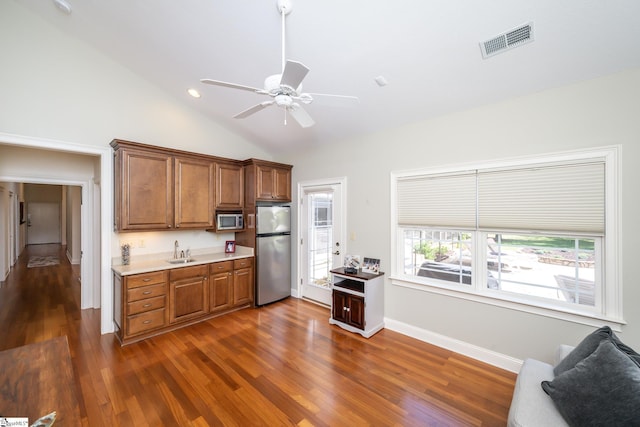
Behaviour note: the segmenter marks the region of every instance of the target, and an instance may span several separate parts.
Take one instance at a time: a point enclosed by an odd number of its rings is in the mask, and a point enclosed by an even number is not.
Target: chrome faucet
[[[173,257],[174,259],[178,259],[178,252],[179,244],[177,240],[176,240],[174,244],[174,253]]]

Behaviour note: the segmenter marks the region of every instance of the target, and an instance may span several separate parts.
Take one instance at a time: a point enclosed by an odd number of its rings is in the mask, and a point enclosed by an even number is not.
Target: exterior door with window
[[[300,244],[301,276],[300,280],[302,297],[327,305],[331,305],[331,277],[330,270],[342,265],[345,248],[344,245],[345,239],[343,211],[343,182],[328,181],[324,183],[301,184],[299,193],[301,202],[300,217]]]

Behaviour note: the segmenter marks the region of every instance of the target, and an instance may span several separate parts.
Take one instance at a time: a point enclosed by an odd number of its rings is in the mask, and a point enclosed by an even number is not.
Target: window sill
[[[394,276],[390,277],[392,285],[416,290],[480,303],[547,317],[594,327],[600,327],[604,325],[610,326],[615,332],[621,332],[621,326],[627,323],[622,319],[609,317],[596,313],[580,313],[549,306],[535,305],[529,301],[520,301],[514,298],[510,298],[506,295],[494,296],[490,296],[474,292],[472,288],[465,290],[459,289],[452,286],[444,286],[433,284],[425,284],[406,279],[403,277]]]

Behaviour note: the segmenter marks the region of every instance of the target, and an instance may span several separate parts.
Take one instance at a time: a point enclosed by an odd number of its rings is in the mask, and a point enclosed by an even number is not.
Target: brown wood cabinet
[[[233,261],[224,261],[210,264],[209,269],[210,276],[209,283],[210,288],[209,293],[210,298],[209,309],[211,313],[214,313],[229,310],[233,305]]]
[[[124,149],[115,151],[115,225],[117,230],[130,230],[169,229],[173,228],[173,186],[172,157],[166,154],[146,151]]]
[[[207,265],[200,265],[198,266],[186,267],[170,270],[169,276],[170,282],[170,299],[169,303],[170,311],[170,323],[175,323],[203,316],[208,313],[209,303],[208,297],[209,291],[208,282],[209,274]]]
[[[365,326],[364,310],[365,304],[364,297],[353,295],[340,291],[334,290],[332,294],[332,315],[333,319],[348,325],[364,330]]]
[[[251,229],[251,218],[257,202],[290,202],[292,197],[291,180],[291,165],[256,159],[241,161],[142,144],[123,140],[115,139],[110,143],[114,150],[114,196],[114,218],[116,231],[151,231],[179,229],[199,229],[215,231],[215,210],[242,211],[247,215],[245,221]]]
[[[176,157],[174,161],[175,193],[175,227],[181,229],[190,229],[195,228],[199,229],[212,227],[214,223],[214,165],[211,161]]]
[[[248,305],[253,302],[254,286],[254,277],[253,258],[244,258],[240,259],[234,260],[233,294],[233,306],[236,307],[244,305]]]
[[[114,185],[115,227],[116,231],[191,229],[208,229],[213,227],[214,219],[215,164],[213,158],[172,150],[119,140],[114,140],[111,144],[115,151],[115,181]]]
[[[248,257],[158,271],[132,275],[119,276],[115,272],[113,276],[114,292],[114,322],[116,326],[116,335],[123,345],[208,319],[235,310],[252,306],[253,296],[254,258]]]
[[[216,197],[215,208],[223,210],[241,210],[244,206],[244,173],[243,168],[240,164],[216,162],[215,167],[216,189]]]
[[[114,274],[114,320],[116,324],[116,334],[122,342],[138,335],[165,327],[168,323],[169,319],[167,291],[168,287],[168,271],[160,271],[121,277]]]
[[[254,206],[256,201],[291,202],[291,174],[292,166],[284,164],[271,162],[255,159],[249,159],[245,164],[246,191],[245,198],[245,207]]]

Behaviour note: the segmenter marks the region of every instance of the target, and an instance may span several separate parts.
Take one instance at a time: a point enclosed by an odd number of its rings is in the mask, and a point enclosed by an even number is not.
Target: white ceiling
[[[448,1],[402,0],[292,0],[293,11],[286,18],[286,57],[304,63],[311,70],[303,82],[305,92],[356,95],[361,101],[356,108],[340,108],[314,103],[304,107],[317,123],[306,130],[290,119],[285,127],[283,110],[272,106],[245,119],[232,119],[234,115],[268,98],[261,94],[201,84],[202,77],[262,88],[265,77],[281,72],[281,19],[275,0],[66,0],[73,12],[64,16],[50,0],[14,0],[74,37],[80,38],[176,97],[269,151],[334,142],[419,120],[604,75],[640,65],[640,0],[452,0]],[[532,20],[536,41],[484,60],[478,43]],[[194,86],[203,96],[199,99],[191,98],[185,91]],[[390,84],[380,88],[373,79],[382,74]]]

